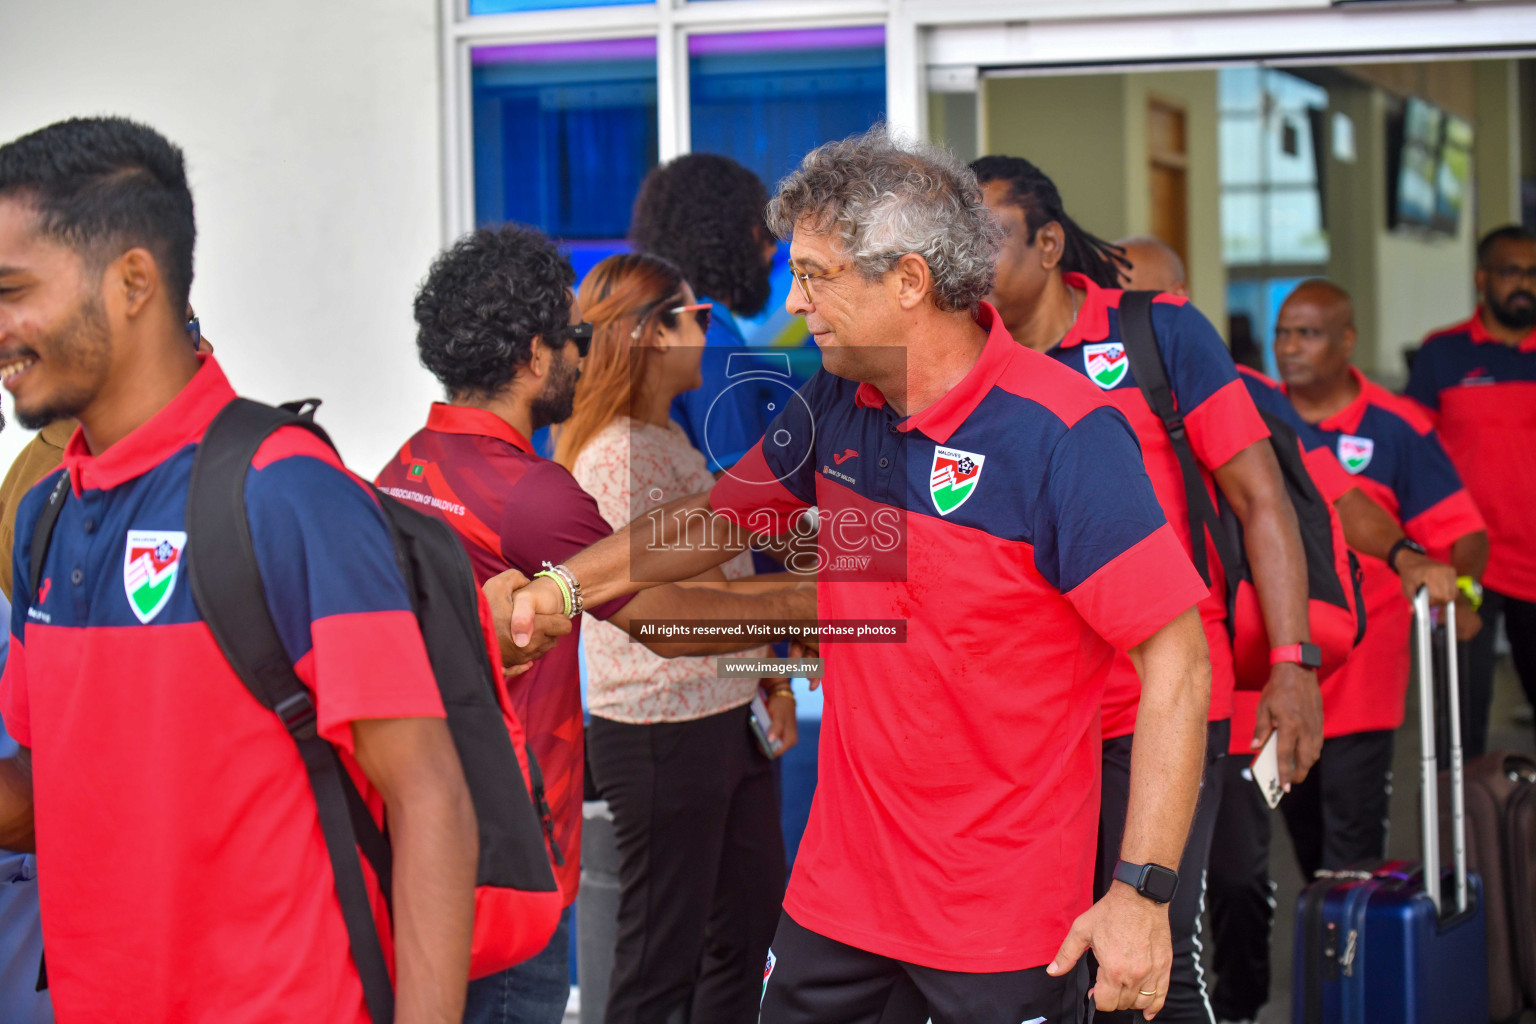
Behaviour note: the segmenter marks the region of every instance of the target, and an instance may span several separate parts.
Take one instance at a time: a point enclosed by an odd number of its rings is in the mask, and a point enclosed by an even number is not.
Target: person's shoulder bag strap
[[[197,449],[190,479],[186,519],[188,526],[186,565],[196,605],[236,674],[259,702],[275,712],[297,745],[314,791],[321,829],[332,866],[335,886],[369,1014],[374,1024],[390,1024],[394,1017],[394,995],[358,854],[359,846],[383,843],[387,862],[387,845],[346,774],[332,745],[317,733],[314,699],[296,674],[270,613],[246,513],[245,486],[252,460],[267,437],[285,425],[301,426],[330,441],[306,416],[237,398],[215,418]],[[370,854],[383,893],[390,894],[390,879]]]
[[[1149,406],[1162,422],[1180,466],[1188,512],[1193,562],[1205,583],[1210,584],[1210,574],[1205,545],[1198,540],[1204,532],[1209,532],[1230,586],[1234,585],[1242,560],[1229,533],[1221,523],[1219,513],[1206,487],[1189,439],[1185,422],[1176,405],[1152,321],[1152,303],[1156,293],[1148,291],[1125,291],[1118,308],[1120,331],[1131,372]]]

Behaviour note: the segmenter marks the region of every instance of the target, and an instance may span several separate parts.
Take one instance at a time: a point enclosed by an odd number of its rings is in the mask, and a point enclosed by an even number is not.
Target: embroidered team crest
[[[141,623],[149,623],[166,605],[174,591],[188,534],[178,531],[130,531],[127,535],[124,568],[124,587],[130,606]]]
[[[765,998],[767,984],[776,966],[776,956],[770,947],[767,955],[763,979],[763,992],[760,998],[760,1005],[763,998]]]
[[[1364,470],[1371,461],[1374,450],[1374,441],[1368,438],[1344,434],[1339,437],[1337,448],[1340,462],[1349,473],[1357,474]]]
[[[1129,365],[1124,347],[1119,343],[1101,343],[1083,345],[1085,365],[1088,376],[1102,389],[1109,390],[1119,385],[1126,375]]]
[[[941,516],[947,515],[962,505],[975,491],[985,459],[984,455],[938,446],[935,450],[930,483],[930,490],[935,507]]]

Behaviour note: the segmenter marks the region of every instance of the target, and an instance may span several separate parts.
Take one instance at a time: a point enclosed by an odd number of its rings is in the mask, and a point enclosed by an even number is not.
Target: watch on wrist
[[[1313,670],[1318,670],[1321,666],[1321,650],[1316,644],[1304,642],[1272,648],[1270,658],[1271,665],[1286,663],[1294,663]]]
[[[1119,860],[1112,878],[1132,886],[1142,896],[1160,905],[1170,903],[1177,891],[1178,877],[1176,871],[1154,864],[1135,864]]]
[[[1393,572],[1397,574],[1396,560],[1400,551],[1404,549],[1410,550],[1422,556],[1428,555],[1426,549],[1420,544],[1405,536],[1398,539],[1389,550],[1385,560],[1387,565]]]

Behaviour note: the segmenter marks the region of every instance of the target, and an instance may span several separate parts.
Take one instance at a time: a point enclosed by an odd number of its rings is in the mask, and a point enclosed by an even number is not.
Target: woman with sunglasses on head
[[[587,749],[593,780],[612,812],[619,857],[620,895],[616,951],[606,1013],[608,1024],[645,1024],[687,1019],[722,1024],[749,1024],[757,1019],[762,965],[774,933],[786,872],[772,764],[758,749],[749,727],[749,705],[765,681],[752,677],[721,679],[714,658],[662,659],[607,624],[595,624],[586,634],[589,710]],[[625,253],[600,262],[582,283],[578,301],[594,332],[571,416],[557,434],[556,458],[596,500],[604,517],[617,528],[676,498],[708,488],[714,481],[703,456],[668,415],[674,397],[701,385],[700,364],[712,307],[697,300],[675,265],[654,256]],[[795,744],[794,699],[786,680],[767,682],[766,702],[784,750]],[[698,581],[718,583],[751,575],[751,558],[744,552]],[[766,647],[746,655],[766,656]]]

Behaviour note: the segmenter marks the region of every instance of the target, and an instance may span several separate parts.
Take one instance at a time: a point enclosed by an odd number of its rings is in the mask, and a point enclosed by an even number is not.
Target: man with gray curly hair
[[[790,312],[805,317],[825,366],[780,413],[763,440],[707,492],[677,501],[565,563],[589,604],[699,573],[754,536],[784,534],[812,507],[821,521],[818,602],[826,685],[817,792],[764,975],[763,1024],[1082,1022],[1090,983],[1080,955],[1091,946],[1101,966],[1092,998],[1100,1008],[1156,1012],[1167,989],[1171,954],[1166,903],[1197,795],[1209,685],[1207,650],[1195,606],[1206,590],[1159,508],[1129,425],[1081,376],[1012,341],[986,294],[1000,235],[970,171],[946,152],[904,142],[882,129],[816,149],[781,185],[769,209],[769,225],[792,244]],[[1139,876],[1091,906],[1098,807],[1098,707],[1114,651],[1127,650],[1145,679],[1125,851]],[[517,591],[499,625],[520,646],[532,635],[533,616],[562,607],[559,585],[543,578]],[[893,629],[895,642],[852,642],[859,625]],[[710,549],[708,536],[724,522],[732,543]]]

